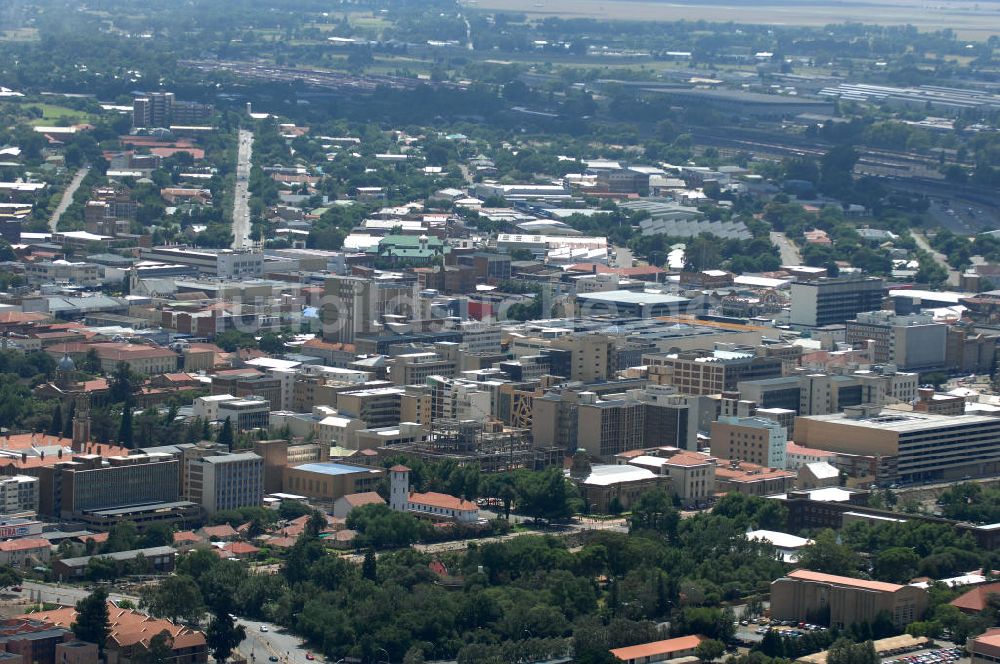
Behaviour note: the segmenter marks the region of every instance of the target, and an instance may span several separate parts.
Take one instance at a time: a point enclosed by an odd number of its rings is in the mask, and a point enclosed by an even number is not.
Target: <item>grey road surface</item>
[[[248,188],[251,163],[252,146],[254,137],[252,132],[240,129],[238,137],[238,152],[232,221],[233,238],[232,249],[246,248],[250,246],[250,229],[249,192]]]
[[[802,261],[801,256],[795,244],[787,238],[785,234],[780,232],[772,231],[770,234],[770,240],[779,250],[782,265],[801,265]]]
[[[89,595],[91,592],[82,587],[51,583],[53,584],[29,581],[25,581],[22,585],[22,596],[38,601],[66,605],[74,605],[81,599]],[[137,596],[115,592],[111,591],[108,598],[115,602],[126,598],[137,605],[139,600]]]
[[[241,618],[237,621],[243,625],[246,631],[246,638],[239,647],[239,651],[249,660],[250,664],[267,664],[271,657],[276,657],[281,664],[314,664],[305,658],[309,651],[300,638],[271,623],[265,623]],[[266,632],[261,631],[261,625],[267,628]],[[316,656],[316,661],[320,661],[322,656]]]
[[[59,219],[73,201],[74,194],[80,186],[83,180],[90,171],[90,166],[85,166],[77,171],[73,178],[64,191],[60,201],[49,220],[49,230],[54,233],[57,232]]]

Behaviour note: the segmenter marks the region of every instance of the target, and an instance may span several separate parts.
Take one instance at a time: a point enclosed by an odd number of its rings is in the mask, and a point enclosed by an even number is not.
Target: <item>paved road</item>
[[[78,586],[42,583],[30,581],[25,581],[22,585],[22,595],[33,600],[64,605],[74,605],[80,600],[89,595],[90,591]],[[111,592],[108,597],[113,601],[127,599],[138,605],[139,598],[133,595]]]
[[[238,249],[250,246],[250,234],[251,226],[250,222],[248,181],[250,172],[253,137],[253,133],[249,131],[240,129],[238,139],[238,155],[234,199],[232,229],[233,227],[233,241],[232,248]]]
[[[770,234],[770,240],[779,250],[782,265],[801,265],[802,261],[801,256],[795,244],[788,239],[784,233],[773,231]]]
[[[49,230],[54,233],[57,232],[58,222],[62,215],[73,201],[73,197],[90,170],[90,166],[86,166],[78,170],[64,191],[60,201],[49,220]]]
[[[923,234],[912,230],[911,234],[917,246],[922,250],[930,254],[938,264],[947,270],[948,274],[948,285],[957,286],[960,280],[960,273],[950,267],[945,256],[934,249],[929,243]]]
[[[265,664],[273,657],[277,657],[282,664],[314,664],[305,658],[309,651],[300,638],[270,623],[264,623],[241,618],[237,621],[245,627],[247,637],[238,648],[241,653],[250,660],[250,664]],[[260,631],[262,625],[268,629],[265,633]],[[315,661],[321,660],[321,656],[317,656]]]
[[[631,250],[626,247],[614,245],[614,250],[616,257],[614,263],[614,267],[625,268],[631,268],[634,264],[634,258]]]

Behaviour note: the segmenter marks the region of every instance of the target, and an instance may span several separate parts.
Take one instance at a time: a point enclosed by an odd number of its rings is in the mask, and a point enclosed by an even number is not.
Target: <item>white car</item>
[[[260,625],[259,630],[261,632],[268,632],[268,627],[265,625]]]

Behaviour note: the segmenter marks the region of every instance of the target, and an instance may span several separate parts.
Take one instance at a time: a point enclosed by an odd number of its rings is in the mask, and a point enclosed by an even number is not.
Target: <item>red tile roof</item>
[[[261,550],[257,547],[245,542],[232,542],[223,547],[221,551],[229,555],[236,556],[254,555]]]
[[[211,538],[220,538],[233,537],[237,535],[237,531],[228,524],[220,524],[222,525],[210,526],[206,526],[201,529],[202,533]]]
[[[101,532],[103,533],[98,533],[83,535],[78,538],[83,542],[92,541],[96,543],[101,543],[105,542],[109,539],[110,533],[108,532]]]
[[[828,574],[802,569],[797,569],[786,575],[793,579],[866,589],[884,592],[896,592],[905,586],[884,582],[867,580]]]
[[[0,551],[7,552],[47,549],[51,547],[51,541],[41,538],[24,538],[0,542]]]
[[[178,544],[182,543],[191,542],[195,543],[203,541],[201,537],[191,531],[181,531],[173,534],[173,542]]]
[[[620,660],[625,661],[667,655],[673,653],[691,650],[695,649],[706,638],[698,635],[690,635],[681,637],[614,649],[610,651],[613,656]]]
[[[4,311],[0,313],[0,324],[18,324],[30,322],[37,322],[49,319],[51,317],[47,314],[38,312]]]
[[[675,454],[669,458],[665,465],[669,465],[688,467],[702,465],[712,463],[714,459],[708,455],[691,451],[686,451]]]
[[[360,492],[362,493],[348,494],[343,497],[347,503],[353,507],[359,507],[372,504],[385,504],[385,500],[376,492]]]
[[[950,604],[961,610],[966,612],[977,613],[983,610],[987,607],[988,598],[992,594],[1000,595],[1000,583],[992,583],[976,587],[951,601]]]
[[[411,493],[409,497],[409,502],[414,504],[460,511],[478,511],[478,507],[475,503],[449,495],[435,492],[428,492],[426,493]]]
[[[206,646],[206,641],[203,633],[173,623],[164,619],[156,619],[136,611],[118,608],[113,602],[108,602],[109,642],[121,648],[137,644],[148,646],[150,639],[165,629],[171,634],[174,650]],[[44,621],[69,629],[76,618],[77,613],[75,607],[63,607],[55,610],[39,612],[18,617]]]

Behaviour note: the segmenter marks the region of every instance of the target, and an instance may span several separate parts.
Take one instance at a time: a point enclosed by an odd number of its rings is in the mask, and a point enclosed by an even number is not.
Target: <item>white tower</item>
[[[409,495],[409,477],[410,469],[402,465],[396,465],[389,469],[390,475],[390,508],[395,511],[403,512],[406,511]]]

